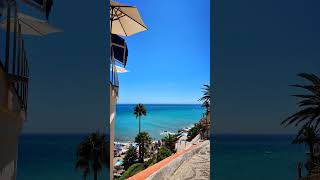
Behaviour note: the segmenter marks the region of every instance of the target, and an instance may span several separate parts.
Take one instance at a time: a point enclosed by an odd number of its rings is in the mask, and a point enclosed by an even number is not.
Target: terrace
[[[6,48],[1,48],[0,61],[0,66],[1,70],[4,74],[5,78],[8,82],[9,89],[13,95],[13,96],[17,96],[21,108],[26,114],[28,106],[28,91],[29,71],[29,67],[28,63],[27,52],[25,46],[24,40],[21,33],[21,24],[19,24],[16,16],[17,12],[16,8],[8,8],[7,14],[9,15],[6,18],[0,17],[1,22],[6,21],[6,25],[1,24],[5,30],[0,32],[0,37],[5,37],[0,39],[1,46]],[[16,10],[13,12],[14,16],[12,18],[11,13],[11,9]]]

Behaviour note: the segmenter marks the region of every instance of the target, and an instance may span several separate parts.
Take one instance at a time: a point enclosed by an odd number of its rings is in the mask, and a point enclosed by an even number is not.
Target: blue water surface
[[[87,134],[80,134],[76,135],[72,134],[68,135],[54,134],[50,135],[42,134],[25,134],[20,137],[18,157],[18,166],[17,179],[20,180],[70,180],[84,179],[82,177],[82,172],[75,169],[76,155],[76,149],[78,145],[81,141]],[[99,177],[99,179],[106,179],[107,175],[107,170],[105,167]],[[88,179],[93,179],[91,175]]]
[[[296,179],[298,174],[297,167],[298,162],[306,160],[306,149],[304,145],[293,145],[291,142],[294,136],[292,135],[214,135],[212,138],[213,145],[211,153],[211,169],[213,169],[212,178],[219,180],[292,180]]]
[[[163,136],[159,134],[165,130],[172,132],[175,132],[180,129],[191,126],[195,123],[199,122],[203,115],[204,110],[201,105],[179,104],[146,104],[145,106],[147,110],[147,116],[143,116],[141,119],[141,131],[146,131],[150,134],[152,138],[157,139],[161,139]],[[138,132],[138,121],[134,114],[134,104],[119,104],[116,108],[116,113],[115,134],[116,140],[123,141],[134,140],[134,138]]]

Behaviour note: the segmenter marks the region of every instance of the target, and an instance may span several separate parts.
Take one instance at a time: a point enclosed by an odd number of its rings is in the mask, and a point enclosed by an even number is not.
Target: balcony
[[[5,77],[6,81],[8,81],[8,88],[11,92],[13,96],[17,96],[18,102],[19,100],[20,107],[23,111],[27,112],[28,104],[28,90],[29,70],[27,54],[25,47],[24,39],[22,38],[20,25],[15,20],[13,30],[11,26],[7,26],[5,30],[0,30],[0,46],[6,48],[1,48],[0,55],[0,68],[3,73]]]

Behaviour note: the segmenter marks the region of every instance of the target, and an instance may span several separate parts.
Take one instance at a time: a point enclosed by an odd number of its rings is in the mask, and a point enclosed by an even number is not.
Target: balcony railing
[[[4,37],[6,38],[1,38],[1,42],[0,46],[4,48],[5,52],[1,52],[1,55],[4,54],[4,58],[2,55],[0,58],[0,65],[2,69],[6,72],[9,82],[10,87],[14,89],[20,101],[21,107],[27,113],[28,99],[28,89],[29,69],[28,64],[27,53],[25,48],[24,41],[21,34],[21,27],[17,20],[16,8],[12,17],[11,15],[11,11],[14,7],[8,8],[7,15],[5,18],[7,23],[6,29],[0,31],[4,32]],[[13,24],[13,30],[11,25],[10,24],[14,23]],[[11,22],[13,18],[14,22]]]
[[[115,91],[116,91],[116,95],[118,95],[119,83],[118,74],[116,69],[115,60],[113,56],[113,52],[111,49],[111,53],[110,62],[111,60],[110,67],[111,67],[110,72],[110,83]]]

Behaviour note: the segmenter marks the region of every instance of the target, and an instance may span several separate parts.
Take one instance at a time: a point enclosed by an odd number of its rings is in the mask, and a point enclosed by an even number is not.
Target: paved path
[[[210,144],[206,145],[208,146],[203,147],[200,151],[185,162],[179,167],[170,179],[175,180],[209,180],[210,178]]]

